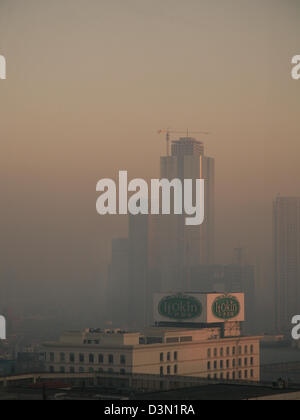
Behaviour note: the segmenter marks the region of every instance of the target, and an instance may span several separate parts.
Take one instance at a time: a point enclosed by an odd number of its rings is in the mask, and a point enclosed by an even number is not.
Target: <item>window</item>
[[[248,377],[248,372],[246,369],[244,372],[244,378],[247,379]]]
[[[160,375],[163,376],[164,374],[164,368],[162,367],[160,367]]]
[[[164,360],[164,354],[162,353],[160,353],[160,362],[163,362]]]
[[[54,367],[52,366],[49,367],[49,372],[52,373],[56,372],[55,371]]]
[[[209,379],[211,379],[211,375],[209,374],[208,373],[207,379],[211,380]]]
[[[178,359],[178,354],[176,350],[174,353],[174,360],[177,361]]]
[[[74,353],[70,353],[70,363],[74,363],[75,361],[75,354]]]
[[[242,365],[242,359],[238,359],[238,366],[241,367]]]
[[[236,361],[234,358],[232,361],[232,366],[234,369],[236,365]]]
[[[230,354],[230,349],[228,346],[226,350],[226,355],[229,356]]]
[[[120,358],[120,364],[125,365],[126,363],[126,356],[125,355],[121,355]]]
[[[111,353],[108,357],[108,362],[109,364],[113,364],[114,362],[114,357]]]
[[[60,362],[65,362],[65,353],[60,353]]]
[[[64,367],[60,367],[60,373],[64,373],[63,374],[65,373],[65,368]]]
[[[103,364],[104,360],[104,358],[103,354],[99,354],[98,357],[98,362],[99,364]]]
[[[224,365],[223,360],[221,360],[220,363],[220,369],[223,369]]]
[[[251,356],[250,361],[251,366],[255,365],[254,364],[254,358],[252,357]]]
[[[171,373],[171,367],[169,366],[167,366],[167,375],[170,375]]]
[[[224,378],[224,376],[222,372],[220,375],[220,379],[223,380]]]
[[[252,369],[250,372],[251,378],[255,377],[254,376],[254,371]]]
[[[217,374],[214,374],[214,379],[217,379]]]
[[[123,367],[121,370],[120,368],[120,373],[121,375],[125,375],[126,373],[125,369]]]
[[[214,369],[217,369],[217,362],[215,360],[214,365]]]
[[[152,344],[163,343],[163,338],[161,337],[147,337],[147,339],[145,339],[145,337],[140,339],[141,341],[145,340],[143,341],[145,342],[140,342],[140,344]]]
[[[75,368],[74,367],[70,367],[70,373],[73,374],[75,373]]]
[[[189,342],[193,340],[193,337],[191,336],[185,336],[187,337],[182,337],[180,338],[180,342]]]
[[[232,379],[235,380],[236,376],[235,372],[233,372],[232,375]]]
[[[207,357],[210,358],[211,356],[211,349],[208,349],[207,353]]]
[[[174,367],[174,374],[176,375],[178,372],[178,367],[176,364]]]
[[[94,373],[94,369],[93,368],[89,368],[89,373]]]
[[[179,341],[179,337],[171,337],[166,339],[166,343],[178,343]]]
[[[79,354],[79,361],[80,363],[84,363],[85,359],[85,358],[84,354]]]
[[[232,355],[235,355],[236,351],[235,347],[233,347],[232,350]]]
[[[244,349],[244,353],[247,354],[248,352],[248,346],[246,345]]]
[[[94,355],[93,354],[89,354],[89,363],[94,363]]]
[[[50,353],[49,356],[50,362],[54,362],[54,353]]]
[[[223,356],[224,351],[222,347],[220,350],[220,357],[224,357]]]
[[[84,373],[84,368],[82,367],[79,368],[79,373]]]
[[[214,357],[217,357],[217,349],[215,347],[214,352]]]
[[[171,359],[171,355],[169,351],[167,354],[167,361],[170,361]]]
[[[240,370],[238,374],[239,379],[242,379],[242,373]]]
[[[254,350],[254,346],[252,345],[251,344],[250,349],[251,354],[253,354]]]
[[[248,364],[248,360],[246,357],[244,360],[244,365],[247,366]]]
[[[242,348],[240,345],[238,348],[238,354],[241,355],[242,353]]]
[[[229,371],[226,375],[226,380],[230,380],[230,374]]]
[[[226,360],[226,368],[228,369],[230,366],[230,361],[228,360]]]
[[[211,368],[211,362],[208,362],[207,365],[207,370],[210,370]]]

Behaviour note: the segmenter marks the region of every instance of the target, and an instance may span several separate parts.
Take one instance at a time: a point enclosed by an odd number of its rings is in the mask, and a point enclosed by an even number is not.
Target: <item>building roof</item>
[[[215,400],[240,400],[255,399],[260,397],[273,396],[280,394],[286,394],[295,392],[300,390],[300,385],[298,389],[281,389],[261,386],[251,385],[215,384],[205,385],[197,387],[174,390],[169,391],[136,395],[134,399],[141,400]]]

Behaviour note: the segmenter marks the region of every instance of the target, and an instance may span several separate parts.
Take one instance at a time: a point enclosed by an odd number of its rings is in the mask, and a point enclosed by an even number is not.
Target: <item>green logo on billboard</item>
[[[191,320],[200,316],[202,312],[202,305],[195,297],[181,294],[176,295],[164,297],[158,304],[158,311],[161,316],[179,321],[187,320]]]
[[[229,295],[225,295],[218,297],[214,302],[212,306],[212,311],[215,317],[219,319],[225,320],[229,320],[234,318],[238,316],[240,312],[240,304],[237,298],[233,296]]]

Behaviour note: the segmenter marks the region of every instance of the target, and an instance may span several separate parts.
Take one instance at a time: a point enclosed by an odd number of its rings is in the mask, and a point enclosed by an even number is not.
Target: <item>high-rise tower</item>
[[[273,244],[274,266],[275,292],[275,307],[276,327],[279,332],[286,332],[291,329],[291,321],[293,316],[300,314],[300,197],[279,197],[274,201],[273,208]]]
[[[154,233],[152,235],[152,262],[160,267],[163,290],[183,290],[189,288],[190,270],[192,266],[203,264],[213,264],[214,258],[214,159],[205,156],[203,143],[194,139],[195,138],[186,137],[172,142],[171,152],[171,156],[165,156],[161,157],[161,178],[172,180],[176,178],[183,180],[186,179],[205,179],[205,222],[200,226],[185,226],[185,215],[176,215],[152,216],[152,228]]]

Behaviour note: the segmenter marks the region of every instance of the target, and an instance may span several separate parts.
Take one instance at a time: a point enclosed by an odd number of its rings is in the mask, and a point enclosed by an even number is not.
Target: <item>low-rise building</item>
[[[195,377],[215,380],[260,381],[260,337],[241,335],[241,323],[245,321],[244,297],[242,293],[225,294],[192,292],[171,294],[163,293],[156,294],[154,298],[154,312],[155,326],[147,328],[139,332],[130,332],[114,330],[88,329],[82,332],[78,331],[65,333],[58,342],[45,343],[46,366],[47,372],[67,374],[88,373],[126,375],[143,374],[150,375]]]
[[[218,327],[197,329],[193,328],[163,327],[151,327],[142,332],[135,333],[116,330],[110,330],[88,329],[82,332],[78,331],[66,332],[58,342],[49,342],[44,345],[45,354],[46,370],[53,373],[113,373],[118,375],[129,374],[144,374],[193,376],[210,379],[260,381],[260,352],[259,337],[227,336],[225,329],[233,327],[227,323],[227,328]]]

